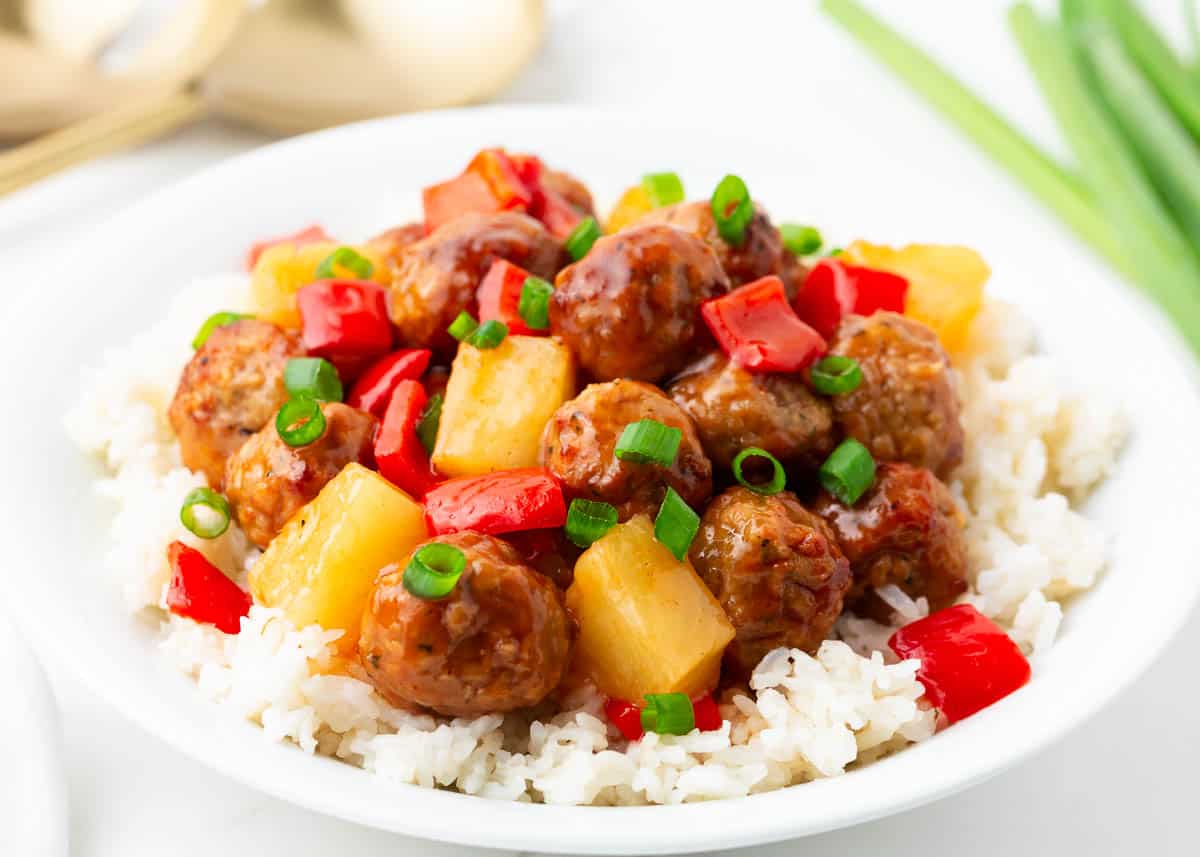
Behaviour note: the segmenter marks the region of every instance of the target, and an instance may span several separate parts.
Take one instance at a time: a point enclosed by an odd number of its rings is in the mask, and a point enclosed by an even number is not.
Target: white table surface
[[[854,111],[872,117],[893,146],[947,145],[946,176],[978,184],[982,196],[1021,193],[881,72],[860,73],[867,60],[816,14],[814,1],[784,2],[582,2],[553,0],[550,39],[535,63],[501,101],[640,106],[673,105],[708,111],[720,122],[723,103],[794,114],[799,158],[805,133],[819,133],[819,124],[805,112],[805,93],[817,87],[841,88]],[[1179,855],[1197,853],[1195,771],[1200,769],[1200,684],[1196,680],[1196,653],[1200,651],[1200,615],[1195,614],[1165,657],[1112,705],[1066,740],[1037,758],[970,791],[904,815],[801,841],[753,850],[761,855],[995,855],[1106,854]],[[80,857],[136,857],[236,855],[459,855],[496,853],[408,840],[309,813],[224,779],[144,734],[77,684],[64,664],[45,663],[61,712],[70,812],[71,853]],[[5,271],[3,294],[20,289],[22,272],[67,249],[75,235],[150,191],[268,139],[212,120],[142,150],[89,165],[0,202],[0,253]],[[873,3],[912,33],[1040,140],[1059,150],[1050,120],[1002,25],[1003,3],[920,0],[887,3]],[[1047,228],[1059,228],[1030,202],[1029,217],[1046,219]],[[1177,3],[1155,4],[1168,16]],[[11,854],[0,830],[0,854]]]

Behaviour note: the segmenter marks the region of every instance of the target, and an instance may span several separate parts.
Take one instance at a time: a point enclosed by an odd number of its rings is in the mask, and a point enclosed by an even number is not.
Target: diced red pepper
[[[826,342],[822,336],[798,317],[788,302],[782,281],[776,276],[771,275],[740,287],[723,296],[706,301],[701,307],[702,316],[718,343],[733,362],[751,372],[797,372],[815,361],[826,349]]]
[[[427,402],[425,390],[417,380],[401,380],[396,385],[375,438],[374,453],[379,472],[390,482],[413,497],[420,499],[438,481],[432,470],[427,453],[416,432],[416,427]]]
[[[696,727],[701,731],[716,731],[721,728],[723,720],[716,702],[711,695],[706,695],[693,701],[693,708]]]
[[[527,271],[504,260],[495,260],[480,284],[477,293],[479,321],[497,320],[506,324],[511,335],[530,335],[545,331],[534,331],[526,325],[519,313],[519,301],[525,281],[530,275]]]
[[[501,149],[485,149],[476,154],[468,166],[465,172],[478,174],[485,179],[499,205],[501,210],[511,210],[524,211],[529,209],[533,202],[533,192],[523,179],[517,167],[506,152]]]
[[[834,336],[843,317],[851,313],[867,316],[881,310],[903,313],[908,286],[907,280],[895,274],[864,267],[847,265],[835,259],[826,258],[820,261],[809,272],[794,301],[794,306],[799,317],[829,340]]]
[[[968,604],[960,604],[940,611],[902,627],[889,640],[889,647],[901,658],[919,658],[921,662],[917,677],[925,687],[927,698],[939,709],[950,723],[959,721],[1005,697],[1026,684],[1031,676],[1030,665],[1014,641],[997,625]]]
[[[431,358],[431,351],[427,349],[402,349],[385,356],[373,364],[361,375],[352,388],[345,402],[351,406],[371,413],[379,418],[383,417],[397,385],[403,380],[418,380],[425,371]]]
[[[246,270],[253,270],[262,254],[268,249],[279,244],[287,243],[299,246],[312,243],[325,242],[332,242],[334,239],[326,233],[322,226],[314,224],[292,234],[264,240],[253,244],[247,255],[246,264]]]
[[[544,168],[544,164],[538,156],[529,154],[508,154],[509,159],[522,181],[529,187],[536,187],[540,185]]]
[[[425,499],[425,518],[431,534],[441,534],[468,530],[485,534],[500,534],[518,531],[561,527],[566,524],[567,510],[560,483],[546,468],[525,468],[445,481],[427,493]]]
[[[198,622],[209,624],[228,634],[237,634],[240,629],[240,619],[248,614],[252,602],[251,597],[215,566],[199,551],[175,540],[168,546],[167,557],[173,573],[166,596],[166,603],[171,612]]]
[[[425,229],[426,234],[430,234],[443,225],[468,212],[491,214],[502,210],[486,180],[476,173],[465,173],[450,180],[427,187],[422,192]]]
[[[303,287],[297,292],[297,302],[302,324],[302,342],[310,354],[328,359],[337,369],[344,380],[350,380],[392,347],[392,328],[388,314],[386,290],[377,284],[355,280],[321,280]]]
[[[563,239],[567,238],[583,218],[581,214],[557,192],[542,187],[539,194],[537,209],[537,217],[556,238]]]
[[[604,710],[607,718],[622,734],[628,741],[638,741],[644,736],[644,731],[641,721],[641,707],[626,701],[617,699],[610,699],[605,702]]]

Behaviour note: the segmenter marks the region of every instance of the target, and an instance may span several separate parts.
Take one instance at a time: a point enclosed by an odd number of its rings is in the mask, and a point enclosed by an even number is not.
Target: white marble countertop
[[[1195,616],[1164,658],[1105,711],[1051,750],[978,788],[908,814],[809,839],[756,850],[757,855],[976,855],[1124,854],[1177,855],[1197,853],[1189,819],[1195,810],[1194,770],[1200,769],[1200,684],[1195,679],[1200,640],[1200,614]],[[855,110],[874,111],[894,135],[944,139],[950,133],[883,74],[861,75],[865,59],[815,13],[815,1],[737,3],[616,0],[601,4],[554,0],[550,39],[534,65],[500,101],[640,106],[685,105],[719,114],[724,98],[744,109],[794,112],[798,135],[806,132],[805,93],[815,87],[841,87]],[[408,840],[306,812],[227,780],[144,734],[80,686],[62,663],[45,663],[61,713],[70,813],[70,852],[78,857],[209,857],[213,855],[460,855],[494,853]],[[6,293],[20,287],[20,271],[34,268],[44,253],[59,252],[91,224],[170,181],[268,141],[260,135],[212,120],[134,153],[91,164],[0,202],[0,256],[6,263]],[[908,0],[903,4],[874,2],[1035,135],[1057,149],[1052,124],[1003,27],[1003,2],[950,4],[933,0]],[[996,181],[989,165],[963,144],[955,163],[965,180]],[[6,831],[0,829],[0,854],[22,857],[5,846]],[[1030,203],[1030,217],[1045,217]],[[0,610],[21,608],[0,601]]]

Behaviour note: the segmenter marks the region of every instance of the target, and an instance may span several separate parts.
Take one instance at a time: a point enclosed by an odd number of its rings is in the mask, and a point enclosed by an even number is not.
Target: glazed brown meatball
[[[589,189],[579,180],[568,172],[549,169],[544,169],[541,176],[543,186],[548,190],[556,192],[574,209],[582,216],[595,216],[594,203]]]
[[[832,345],[830,353],[855,358],[862,368],[863,382],[853,392],[832,398],[835,418],[845,433],[865,445],[877,460],[902,461],[932,470],[944,478],[962,461],[964,441],[957,390],[949,359],[932,330],[919,322],[891,312],[879,312],[869,317],[851,316],[844,320]]]
[[[767,652],[782,645],[814,653],[829,633],[843,606],[843,598],[851,584],[850,566],[824,521],[804,508],[789,491],[762,497],[738,485],[717,496],[705,513],[690,552],[691,561],[703,580],[718,599],[736,630],[736,637],[724,653],[728,680],[746,679]]]
[[[795,257],[783,247],[781,235],[764,210],[756,205],[754,215],[747,228],[745,240],[740,247],[733,247],[720,236],[709,200],[680,203],[650,211],[638,223],[664,223],[683,230],[701,239],[716,253],[721,265],[734,287],[756,280],[764,276],[789,274],[784,283],[792,287],[789,265],[795,265]],[[789,291],[789,297],[794,296],[794,291]]]
[[[463,310],[474,313],[477,287],[495,260],[504,259],[538,276],[551,279],[570,260],[561,244],[537,221],[522,214],[502,213],[490,215],[465,214],[446,224],[427,237],[402,249],[390,263],[390,294],[391,316],[405,347],[431,347],[443,357],[453,357],[456,343],[445,330]]]
[[[367,246],[383,257],[384,264],[394,264],[400,254],[404,249],[425,237],[425,227],[423,222],[413,222],[388,229],[373,237],[367,242]]]
[[[622,522],[637,513],[655,516],[669,485],[692,507],[699,509],[712,491],[712,468],[691,420],[683,410],[652,385],[634,381],[622,380],[588,386],[579,396],[561,406],[546,425],[542,438],[540,462],[562,481],[567,497],[604,501],[616,506]],[[637,463],[616,458],[613,450],[627,424],[646,418],[681,429],[682,439],[672,466]]]
[[[962,516],[948,489],[931,471],[902,463],[885,463],[878,467],[874,486],[851,508],[822,492],[813,510],[830,524],[851,564],[854,581],[846,603],[860,605],[872,588],[894,583],[912,597],[927,597],[931,611],[949,606],[966,590],[967,555]]]
[[[788,468],[819,466],[833,449],[835,440],[832,409],[827,399],[814,395],[799,374],[752,374],[735,365],[721,352],[713,352],[693,364],[674,380],[666,393],[692,417],[706,452],[716,467],[728,468],[736,455],[747,447],[758,447],[769,452]]]
[[[217,489],[221,487],[227,458],[235,453],[253,435],[272,421],[288,397],[283,382],[284,367],[291,357],[304,355],[304,350],[297,335],[262,321],[246,319],[215,329],[185,367],[168,411],[169,421],[179,441],[183,463],[190,469],[204,474],[210,486]]]
[[[550,329],[572,349],[583,368],[599,381],[624,377],[655,382],[680,370],[709,335],[697,310],[703,301],[726,292],[730,285],[713,251],[691,234],[663,225],[634,227],[598,240],[583,259],[560,272],[550,306]]]
[[[377,421],[371,414],[335,402],[322,404],[321,408],[326,420],[326,430],[316,441],[301,447],[291,447],[280,438],[273,421],[253,436],[227,461],[224,478],[225,492],[239,524],[253,543],[264,549],[294,513],[311,500],[350,462],[369,464],[373,461],[372,447]]]
[[[562,528],[523,531],[505,534],[503,538],[516,549],[524,562],[550,580],[561,590],[567,590],[573,581],[574,564],[581,554],[583,550],[568,540]]]
[[[475,716],[531,706],[541,701],[559,684],[569,662],[571,635],[567,613],[555,585],[522,562],[514,548],[497,538],[466,532],[438,537],[438,542],[459,548],[466,557],[466,568],[450,596],[437,600],[424,600],[407,592],[401,582],[409,557],[382,572],[366,605],[359,644],[360,659],[374,685],[387,698],[397,704],[414,703],[448,716]]]

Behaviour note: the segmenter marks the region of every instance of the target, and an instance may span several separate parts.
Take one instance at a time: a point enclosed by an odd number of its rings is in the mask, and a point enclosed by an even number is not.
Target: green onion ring
[[[318,440],[324,433],[326,426],[326,420],[319,403],[312,398],[298,398],[290,400],[283,405],[276,416],[275,425],[278,436],[290,447],[301,447]]]
[[[565,242],[565,247],[572,259],[578,261],[587,255],[594,243],[602,236],[602,232],[595,218],[591,216],[587,216],[580,221],[567,238]]]
[[[825,395],[842,395],[853,391],[862,383],[863,377],[861,366],[855,359],[841,355],[830,355],[819,360],[810,370],[810,377],[813,388],[818,392]]]
[[[684,561],[700,525],[700,518],[673,488],[668,487],[654,523],[654,531],[656,539],[670,550],[677,560]]]
[[[224,496],[207,487],[197,487],[186,495],[180,511],[180,521],[193,534],[204,539],[214,539],[223,534],[229,527],[232,515],[229,503]],[[197,507],[207,510],[208,514],[199,516],[195,513]]]
[[[823,239],[819,230],[812,226],[789,223],[784,223],[779,227],[782,240],[786,248],[796,256],[806,256],[814,254],[819,251],[823,243]]]
[[[518,303],[518,315],[531,330],[545,330],[549,328],[549,302],[554,290],[553,286],[548,281],[535,276],[530,276],[524,281]]]
[[[468,339],[479,327],[478,323],[469,313],[463,310],[455,319],[449,327],[447,331],[453,338],[460,342]]]
[[[407,591],[416,597],[426,600],[434,600],[446,597],[453,591],[466,567],[466,556],[460,549],[450,545],[435,542],[424,545],[414,553],[403,574],[402,584]]]
[[[641,184],[651,203],[656,208],[665,207],[683,201],[685,195],[682,182],[678,174],[671,172],[645,174],[642,178]]]
[[[291,398],[311,398],[321,401],[342,402],[344,394],[343,387],[336,368],[328,361],[322,358],[310,357],[289,358],[284,370],[284,386]]]
[[[691,732],[695,727],[695,718],[693,704],[685,693],[668,693],[666,694],[649,694],[645,696],[646,703],[641,713],[641,721],[644,731],[683,736]]]
[[[315,271],[315,278],[319,280],[324,279],[331,279],[337,277],[336,267],[341,267],[352,272],[359,280],[368,280],[374,272],[374,264],[369,260],[350,247],[340,246],[319,263]]]
[[[754,207],[747,187],[740,177],[731,174],[725,176],[718,184],[711,197],[711,209],[721,238],[730,246],[739,247],[745,242],[746,232],[754,214]]]
[[[619,460],[642,464],[658,464],[662,466],[671,466],[674,462],[682,437],[681,429],[650,419],[642,419],[625,426],[614,448],[614,454]]]
[[[481,350],[485,350],[498,347],[508,335],[507,325],[500,321],[493,319],[484,321],[467,339],[467,343]]]
[[[873,483],[876,470],[875,461],[866,447],[853,438],[848,438],[839,445],[819,469],[818,478],[824,488],[844,505],[850,506],[857,502]]]
[[[765,496],[777,494],[786,487],[786,473],[781,463],[770,453],[760,448],[754,447],[746,447],[734,458],[731,467],[736,480],[744,487],[754,493]],[[744,475],[742,471],[743,463],[748,458],[759,458],[767,460],[772,465],[772,477],[767,483],[752,483]]]
[[[571,501],[565,526],[565,532],[569,541],[582,548],[586,548],[607,533],[618,521],[618,513],[616,508],[609,503],[578,498]]]
[[[254,318],[251,315],[228,311],[222,311],[213,314],[204,322],[193,339],[192,344],[193,349],[197,350],[201,348],[216,329],[241,320]]]

